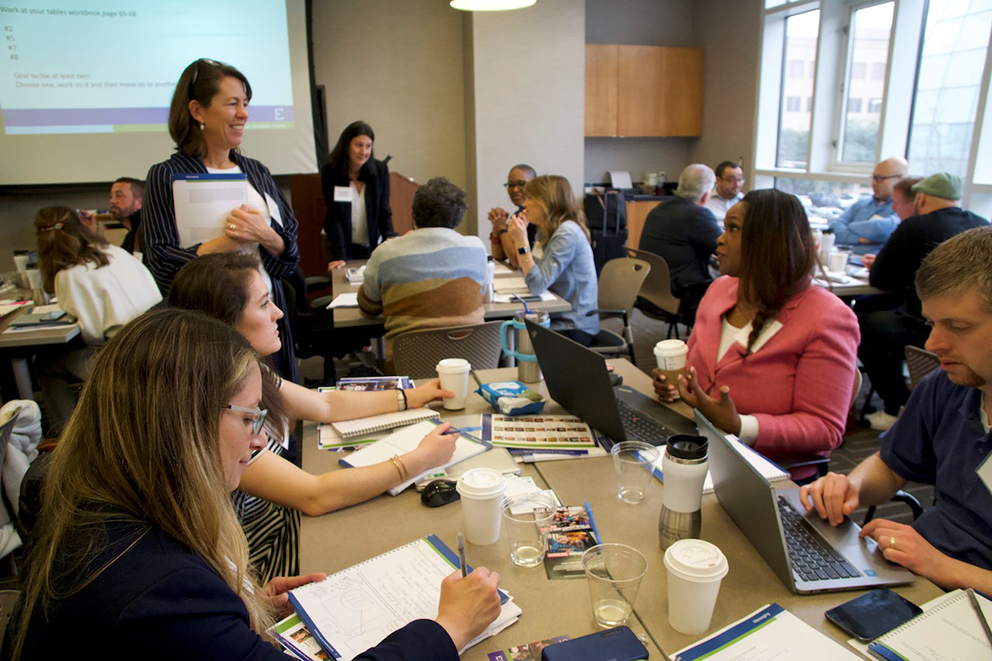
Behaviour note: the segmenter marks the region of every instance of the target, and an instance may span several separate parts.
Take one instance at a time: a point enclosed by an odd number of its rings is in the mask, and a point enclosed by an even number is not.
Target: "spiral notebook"
[[[439,412],[426,407],[411,409],[382,414],[351,420],[330,423],[335,430],[342,438],[350,438],[377,432],[386,431],[426,420],[440,418]]]
[[[327,577],[324,581],[309,584],[290,591],[289,600],[311,634],[331,657],[343,661],[348,661],[375,645],[392,632],[417,619],[433,619],[437,616],[441,581],[459,566],[457,555],[434,534],[378,556]],[[485,631],[467,645],[466,649],[517,621],[522,611],[500,590],[501,613]]]
[[[923,604],[923,613],[875,640],[868,647],[868,652],[882,661],[924,661],[935,660],[948,661],[992,658],[992,647],[967,593],[962,590],[956,590]],[[987,620],[992,621],[992,601],[976,591],[976,597]],[[860,650],[853,639],[851,644]]]
[[[400,456],[415,449],[424,437],[433,430],[439,421],[435,420],[426,420],[399,430],[354,452],[346,457],[339,460],[340,464],[346,467],[361,467],[374,465],[386,461],[395,456]],[[456,440],[454,453],[448,462],[415,475],[410,475],[408,480],[388,489],[389,494],[395,496],[437,468],[447,468],[479,454],[491,448],[490,444],[461,432]]]

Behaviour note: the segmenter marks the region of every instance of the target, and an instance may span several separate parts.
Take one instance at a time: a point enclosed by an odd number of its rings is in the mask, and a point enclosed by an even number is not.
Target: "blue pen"
[[[514,293],[513,296],[521,302],[523,306],[525,314],[531,314],[531,311],[528,306],[526,301],[518,294]]]

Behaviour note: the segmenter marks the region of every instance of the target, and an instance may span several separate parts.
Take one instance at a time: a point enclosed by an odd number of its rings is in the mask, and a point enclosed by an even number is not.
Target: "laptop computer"
[[[715,491],[720,504],[787,587],[800,594],[859,589],[912,582],[916,576],[904,568],[885,559],[874,540],[857,538],[861,528],[848,518],[835,528],[812,512],[807,515],[800,501],[798,488],[778,490],[748,462],[723,434],[697,410],[695,416],[699,432],[709,440],[710,469]]]
[[[682,434],[696,435],[694,423],[673,410],[628,386],[613,387],[610,375],[603,357],[567,337],[526,320],[527,328],[551,397],[572,414],[581,418],[593,428],[609,437],[612,442],[631,440],[644,441],[656,445],[665,445],[670,436]],[[607,450],[613,444],[607,441]]]

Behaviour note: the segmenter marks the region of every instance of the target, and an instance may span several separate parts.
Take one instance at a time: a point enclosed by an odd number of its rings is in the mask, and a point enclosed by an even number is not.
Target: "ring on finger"
[[[888,546],[891,550],[896,548],[896,540],[894,536],[890,536],[889,538],[889,542]]]

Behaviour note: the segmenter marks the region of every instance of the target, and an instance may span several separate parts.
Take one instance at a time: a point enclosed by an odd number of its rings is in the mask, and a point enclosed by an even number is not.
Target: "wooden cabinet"
[[[589,137],[645,137],[700,136],[702,127],[704,53],[702,49],[665,47],[609,45],[586,45],[585,135]]]
[[[626,202],[627,225],[628,235],[627,246],[633,248],[639,248],[640,240],[647,216],[655,207],[663,202],[659,200],[630,200]]]

